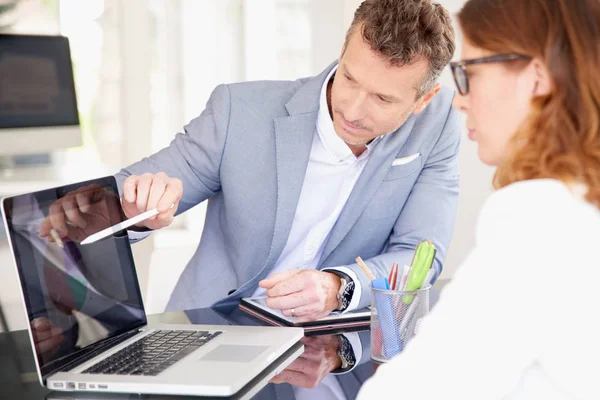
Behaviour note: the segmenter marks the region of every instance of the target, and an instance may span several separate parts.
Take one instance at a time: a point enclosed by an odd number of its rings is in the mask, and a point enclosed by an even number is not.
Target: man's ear
[[[534,97],[548,95],[552,90],[552,80],[549,72],[545,64],[539,59],[536,58],[531,61],[531,68],[533,68],[533,72],[535,75],[535,85],[532,93]]]
[[[417,102],[415,109],[413,110],[413,114],[418,114],[422,112],[433,99],[438,92],[439,92],[441,88],[441,84],[438,83],[429,91],[422,95],[420,99]]]

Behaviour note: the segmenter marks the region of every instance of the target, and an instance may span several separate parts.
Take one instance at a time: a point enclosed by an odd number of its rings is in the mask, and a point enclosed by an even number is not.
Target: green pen
[[[429,270],[431,269],[434,259],[436,251],[435,247],[430,240],[421,242],[415,251],[415,254],[413,258],[410,274],[405,287],[405,291],[413,291],[421,288]],[[405,295],[403,299],[404,304],[410,305],[415,295]]]

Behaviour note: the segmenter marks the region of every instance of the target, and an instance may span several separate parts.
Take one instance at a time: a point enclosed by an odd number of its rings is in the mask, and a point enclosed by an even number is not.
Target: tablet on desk
[[[244,311],[272,325],[278,326],[299,327],[303,327],[306,332],[345,330],[360,330],[369,329],[371,313],[370,308],[365,308],[352,311],[342,314],[331,314],[319,320],[308,322],[297,322],[297,318],[284,315],[280,310],[273,309],[267,306],[264,298],[242,298],[239,307]]]

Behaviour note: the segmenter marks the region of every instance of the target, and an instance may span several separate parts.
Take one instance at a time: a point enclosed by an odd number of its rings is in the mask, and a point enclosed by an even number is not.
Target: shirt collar
[[[338,66],[336,64],[330,72],[325,80],[321,90],[319,108],[317,120],[317,132],[322,143],[327,152],[330,154],[334,161],[341,162],[347,160],[355,161],[357,158],[347,144],[339,137],[335,131],[332,119],[330,115],[327,100],[327,88],[330,81],[337,70]],[[367,148],[358,159],[366,158],[373,147],[381,139],[378,137],[366,146]]]

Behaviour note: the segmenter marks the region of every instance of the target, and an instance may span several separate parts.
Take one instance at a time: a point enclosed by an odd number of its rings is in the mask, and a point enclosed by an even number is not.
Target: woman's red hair
[[[534,99],[529,117],[513,138],[505,162],[497,169],[494,182],[497,189],[518,181],[545,178],[558,179],[566,183],[580,182],[588,186],[587,200],[600,209],[600,0],[469,0],[458,14],[459,22],[466,40],[475,46],[499,53],[517,53],[540,59],[545,63],[552,79],[552,92],[548,95]]]

